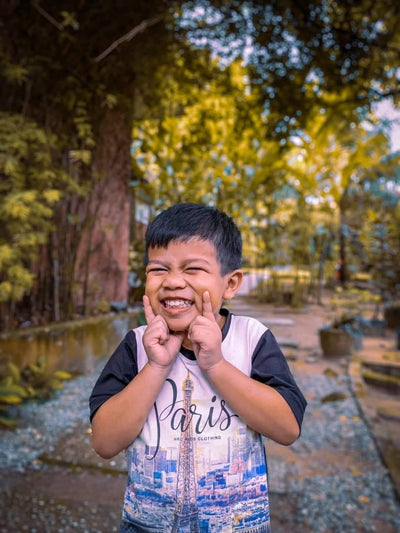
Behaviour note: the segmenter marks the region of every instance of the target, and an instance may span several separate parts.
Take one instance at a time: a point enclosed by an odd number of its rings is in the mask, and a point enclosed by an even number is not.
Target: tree
[[[199,9],[198,2],[188,2],[192,9],[182,21],[194,42],[215,50],[226,59],[240,55],[244,56],[249,67],[249,78],[259,91],[269,122],[268,134],[285,139],[292,134],[296,134],[304,128],[315,105],[325,109],[330,108],[345,116],[347,122],[358,121],[361,113],[367,113],[374,102],[389,96],[394,98],[395,104],[399,105],[398,68],[400,5],[395,2],[362,0],[357,2],[350,0],[314,0],[307,2],[295,0],[254,0],[247,2],[206,2]],[[332,100],[331,96],[340,92],[342,97]]]
[[[171,33],[167,26],[170,17],[168,4],[162,2],[137,2],[133,10],[130,2],[80,3],[79,7],[72,2],[29,2],[17,1],[2,7],[1,44],[0,58],[2,69],[1,100],[4,111],[19,116],[21,121],[31,118],[54,140],[51,156],[54,167],[62,167],[73,179],[76,185],[64,193],[54,208],[55,221],[51,239],[47,237],[48,252],[43,255],[36,274],[47,294],[31,304],[41,313],[50,304],[53,319],[70,318],[77,308],[86,313],[101,297],[113,301],[126,299],[127,288],[129,237],[129,182],[131,178],[130,152],[134,94],[147,79],[153,64],[165,59]],[[152,39],[147,30],[154,27],[157,32],[157,40]],[[58,265],[57,273],[52,269],[55,261]]]
[[[162,208],[174,202],[187,200],[209,202],[222,208],[238,211],[243,188],[236,193],[237,185],[243,186],[246,165],[250,164],[256,153],[252,144],[259,132],[261,123],[259,110],[254,109],[254,97],[246,91],[246,79],[245,72],[239,63],[233,63],[225,69],[221,69],[216,62],[207,62],[208,78],[202,83],[194,86],[190,79],[182,84],[182,73],[168,68],[168,75],[159,74],[161,91],[164,96],[160,97],[158,112],[136,123],[133,136],[134,156],[150,182],[154,182],[155,205]],[[198,81],[201,76],[198,72],[204,69],[204,58],[200,58],[196,71]]]
[[[399,5],[379,0],[372,5],[366,0],[356,4],[350,0],[299,2],[293,0],[249,1],[184,2],[161,0],[154,2],[120,0],[113,2],[31,1],[15,0],[2,7],[0,62],[2,70],[0,93],[3,111],[32,120],[55,140],[52,158],[56,169],[61,167],[74,179],[76,191],[70,185],[54,209],[55,224],[37,274],[41,284],[41,300],[32,304],[41,313],[47,305],[54,319],[71,317],[77,308],[82,312],[90,311],[99,299],[117,301],[126,300],[127,286],[129,237],[129,183],[132,177],[130,156],[131,134],[135,119],[144,112],[149,117],[159,93],[154,82],[156,76],[165,76],[180,55],[182,67],[187,70],[193,56],[192,80],[197,83],[196,71],[201,53],[193,50],[200,38],[221,62],[230,63],[231,49],[245,57],[253,110],[246,99],[235,101],[237,116],[233,122],[223,109],[220,115],[228,128],[242,120],[270,143],[271,151],[284,158],[290,136],[304,131],[316,106],[342,115],[346,124],[359,122],[373,100],[391,94],[398,102],[397,71]],[[280,169],[260,179],[259,157],[270,157],[254,143],[253,150],[234,148],[241,136],[232,131],[230,146],[212,145],[215,138],[209,118],[212,106],[230,95],[209,95],[204,116],[194,105],[191,126],[198,134],[197,142],[183,145],[188,152],[174,171],[194,177],[189,184],[207,202],[215,197],[235,211],[240,190],[254,201],[245,217],[249,222],[258,215],[254,205],[259,204],[251,173],[256,171],[259,190],[267,193],[273,183],[283,185],[284,175]],[[213,175],[200,187],[197,179],[213,168]],[[209,137],[202,134],[196,123],[204,120]],[[202,158],[201,144],[217,159]],[[199,161],[202,173],[192,172]],[[249,148],[254,137],[243,141]],[[216,75],[216,68],[210,67],[210,74]],[[210,64],[206,53],[203,65]],[[204,67],[201,79],[208,78]],[[254,110],[263,112],[257,119]],[[226,168],[226,157],[232,167]],[[275,208],[271,199],[270,212]],[[55,273],[53,264],[60,265]]]
[[[53,209],[62,196],[63,191],[68,184],[68,177],[61,167],[54,167],[52,155],[55,145],[55,139],[31,121],[25,120],[19,115],[0,113],[0,278],[0,301],[4,309],[6,326],[11,326],[14,318],[15,304],[27,294],[32,294],[36,291],[34,285],[39,249],[47,240],[48,233],[53,231]],[[7,311],[4,302],[11,302]]]
[[[360,243],[358,236],[362,230],[369,202],[381,204],[376,197],[373,201],[371,191],[392,186],[397,182],[398,155],[390,154],[389,138],[378,124],[376,117],[371,116],[369,122],[348,125],[342,116],[316,108],[314,116],[310,116],[310,122],[288,153],[288,177],[302,202],[306,199],[309,213],[314,210],[313,206],[317,206],[319,212],[325,211],[328,216],[325,220],[326,233],[331,233],[334,224],[338,229],[336,238],[339,247],[338,258],[341,264],[340,279],[343,284],[349,280],[348,268],[352,263],[354,267],[367,269],[366,253]],[[300,211],[297,203],[296,210],[296,218]]]

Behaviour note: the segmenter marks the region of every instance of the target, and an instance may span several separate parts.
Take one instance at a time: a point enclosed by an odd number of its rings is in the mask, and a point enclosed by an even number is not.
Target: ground
[[[270,494],[274,533],[297,531],[323,532],[336,531],[356,532],[375,531],[389,533],[398,531],[399,501],[392,495],[399,487],[399,396],[364,384],[361,375],[362,358],[375,358],[394,349],[394,332],[387,332],[384,337],[365,339],[364,348],[352,356],[323,358],[319,343],[318,330],[327,321],[330,311],[326,308],[311,304],[298,311],[259,304],[239,296],[231,303],[232,312],[252,315],[269,326],[279,341],[296,376],[306,383],[309,406],[303,437],[292,447],[283,447],[271,442],[267,444],[270,469]],[[117,531],[126,477],[123,453],[111,461],[102,461],[91,449],[89,424],[84,420],[67,431],[62,440],[36,460],[22,472],[0,469],[1,502],[0,509],[0,532],[106,532]],[[331,375],[336,388],[355,399],[359,409],[352,404],[342,416],[337,402],[323,404],[320,400],[327,391],[320,388],[327,380],[326,375]],[[374,475],[377,481],[368,484]],[[372,441],[380,451],[377,455]]]

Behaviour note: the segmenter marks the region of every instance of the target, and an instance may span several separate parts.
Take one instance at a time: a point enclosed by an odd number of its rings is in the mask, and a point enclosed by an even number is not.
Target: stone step
[[[277,317],[262,317],[261,321],[264,325],[271,326],[293,326],[295,325],[295,321],[291,319],[287,318]]]
[[[284,347],[296,348],[296,350],[299,346],[299,344],[297,340],[296,339],[286,338],[277,338],[277,341],[279,345],[283,348]]]

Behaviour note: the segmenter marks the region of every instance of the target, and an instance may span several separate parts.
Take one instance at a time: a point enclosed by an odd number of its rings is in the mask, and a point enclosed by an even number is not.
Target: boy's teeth
[[[166,307],[188,307],[192,304],[188,301],[180,300],[166,300],[165,299],[164,304]]]

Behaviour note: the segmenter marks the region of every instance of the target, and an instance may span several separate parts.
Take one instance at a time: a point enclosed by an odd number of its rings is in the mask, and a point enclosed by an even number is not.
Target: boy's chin
[[[187,332],[189,328],[191,322],[186,320],[178,319],[170,319],[166,321],[169,329],[172,333],[178,333]]]
[[[189,327],[187,327],[176,325],[169,325],[169,329],[170,333],[175,334],[183,334],[186,336],[188,332]]]

